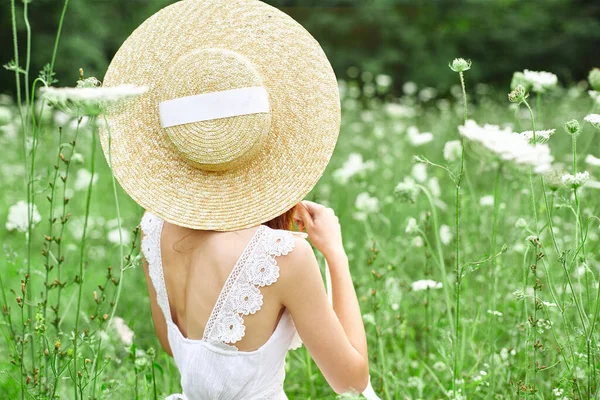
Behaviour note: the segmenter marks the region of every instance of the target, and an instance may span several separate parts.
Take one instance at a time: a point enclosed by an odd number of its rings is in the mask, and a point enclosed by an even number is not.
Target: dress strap
[[[144,234],[141,245],[141,249],[149,265],[149,275],[153,284],[157,298],[157,302],[162,311],[167,322],[172,322],[168,297],[164,277],[162,264],[161,249],[160,245],[162,230],[164,225],[164,221],[151,213],[146,211],[141,221],[140,226]]]
[[[242,339],[245,333],[243,316],[256,313],[261,307],[263,303],[263,297],[259,288],[273,284],[279,277],[279,268],[276,261],[277,256],[288,254],[294,248],[294,238],[288,231],[272,229],[264,225],[260,225],[242,253],[227,279],[223,287],[207,323],[204,334],[203,340],[225,343],[234,343]]]

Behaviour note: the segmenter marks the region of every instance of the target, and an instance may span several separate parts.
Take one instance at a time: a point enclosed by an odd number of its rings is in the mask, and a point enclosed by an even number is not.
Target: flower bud
[[[590,85],[594,90],[599,91],[600,91],[600,68],[594,68],[589,72],[588,79]]]
[[[510,102],[518,104],[524,103],[523,102],[527,96],[526,94],[526,90],[524,86],[519,84],[515,89],[508,94],[508,98]]]
[[[462,58],[457,58],[452,61],[454,62],[449,63],[449,66],[453,71],[458,72],[462,72],[466,71],[470,69],[472,63],[470,60],[466,60]]]
[[[580,134],[580,130],[581,130],[579,122],[576,120],[571,120],[564,124],[564,127],[567,133],[571,135],[575,135],[576,136]]]

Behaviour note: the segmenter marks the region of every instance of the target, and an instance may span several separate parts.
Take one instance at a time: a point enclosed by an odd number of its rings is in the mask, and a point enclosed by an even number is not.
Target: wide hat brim
[[[109,140],[114,175],[125,191],[142,207],[170,223],[196,229],[228,231],[251,227],[270,220],[290,209],[307,195],[320,179],[331,157],[338,137],[340,124],[340,106],[337,82],[331,66],[317,41],[299,24],[283,12],[259,1],[249,0],[184,0],[163,8],[140,25],[121,46],[111,62],[103,81],[105,87],[129,84],[149,86],[148,91],[125,106],[117,113],[106,115],[109,128],[99,127],[101,143],[107,160],[109,155]],[[176,59],[192,51],[204,49],[228,49],[247,58],[258,72],[268,93],[271,119],[269,135],[256,157],[237,168],[223,171],[208,171],[192,165],[182,157],[162,128],[158,110],[158,89],[168,82],[166,72]],[[188,79],[195,79],[192,72]],[[215,119],[214,124],[224,123]]]

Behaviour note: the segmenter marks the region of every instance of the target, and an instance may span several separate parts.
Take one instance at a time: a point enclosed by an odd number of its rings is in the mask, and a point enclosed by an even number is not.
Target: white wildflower
[[[508,349],[506,348],[502,348],[500,352],[500,356],[502,360],[507,360],[508,358]]]
[[[411,144],[416,147],[432,142],[434,137],[432,133],[428,132],[421,133],[415,126],[408,127],[407,134],[408,138]]]
[[[495,316],[499,316],[499,317],[503,316],[503,313],[496,310],[489,310],[488,308],[487,313]]]
[[[91,172],[85,169],[78,169],[74,185],[74,188],[76,191],[87,190],[91,180],[93,185],[98,181],[98,174],[95,173],[92,180],[92,176]]]
[[[7,125],[12,121],[12,115],[11,111],[8,107],[2,106],[0,106],[0,126]]]
[[[446,368],[446,364],[440,361],[434,362],[433,369],[439,372],[441,372],[445,370]]]
[[[533,91],[538,92],[544,92],[547,90],[557,86],[558,82],[558,78],[555,74],[543,71],[531,71],[527,69],[523,71],[524,76],[523,76],[526,81],[531,84]]]
[[[413,165],[412,171],[412,175],[415,180],[422,183],[426,181],[427,179],[427,168],[425,164],[420,163]]]
[[[374,161],[370,160],[365,162],[361,154],[357,153],[351,153],[348,158],[341,167],[333,172],[333,177],[341,184],[346,184],[350,178],[365,171],[370,171],[375,169],[375,165]]]
[[[546,143],[549,139],[555,132],[555,129],[552,129],[548,130],[539,130],[535,132],[535,136],[536,142],[537,144]],[[528,139],[530,143],[534,143],[533,136],[533,131],[525,131],[521,133],[521,135]]]
[[[598,104],[600,104],[600,91],[591,90],[587,92],[593,100]]]
[[[486,207],[490,207],[494,205],[494,196],[492,195],[487,195],[480,198],[480,205]]]
[[[10,207],[8,211],[8,215],[7,220],[5,226],[8,231],[16,230],[22,232],[27,232],[29,227],[28,214],[28,204],[24,201],[20,201]],[[41,221],[41,217],[35,204],[31,204],[32,223],[32,227]]]
[[[598,158],[590,154],[588,154],[585,159],[585,161],[588,165],[595,166],[600,166],[600,158]]]
[[[379,211],[379,201],[376,197],[371,197],[368,192],[363,192],[358,195],[355,201],[355,207],[360,211],[368,213],[373,213]]]
[[[457,58],[452,61],[454,62],[449,63],[449,67],[455,72],[463,72],[469,70],[472,64],[471,60],[466,60],[462,58]]]
[[[557,305],[558,304],[549,302],[543,301],[542,302],[545,306],[549,308],[553,307],[557,307]]]
[[[411,233],[417,227],[417,223],[416,219],[411,217],[408,222],[407,225],[405,232],[407,233]]]
[[[116,112],[123,103],[144,93],[148,90],[148,86],[139,86],[131,84],[127,84],[111,87],[101,87],[100,82],[93,78],[78,81],[78,86],[61,88],[51,87],[45,87],[41,88],[42,95],[50,105],[69,115],[76,116],[86,115],[91,116],[97,116],[107,112]]]
[[[528,227],[526,226],[528,225],[526,220],[522,218],[519,218],[515,223],[515,227],[521,229]]]
[[[83,164],[84,160],[83,154],[75,152],[71,157],[70,162],[78,163],[79,164]]]
[[[487,375],[487,372],[483,370],[481,372],[480,370],[480,375],[485,376]]]
[[[364,322],[369,323],[375,325],[376,323],[375,319],[372,313],[367,313],[362,316]]]
[[[523,300],[525,297],[525,293],[521,290],[515,290],[512,294],[516,299],[517,300]]]
[[[423,247],[424,243],[423,238],[420,236],[415,236],[412,240],[411,242],[411,246],[414,247],[419,248]]]
[[[429,180],[427,185],[432,195],[437,198],[441,196],[441,187],[439,183],[439,181],[437,177],[433,177]]]
[[[462,153],[462,146],[460,140],[453,140],[445,143],[443,150],[443,155],[445,160],[449,162],[457,161],[461,157]]]
[[[439,289],[443,287],[442,283],[431,280],[420,280],[413,282],[411,285],[411,289],[414,291],[421,291],[429,289]]]
[[[403,104],[389,102],[384,105],[384,109],[389,116],[401,118],[401,117],[410,118],[414,116],[416,112],[414,108],[409,106],[401,105]]]
[[[405,82],[402,87],[403,92],[407,95],[413,95],[417,92],[418,88],[417,84],[413,82],[409,81],[407,82]]]
[[[591,114],[584,117],[584,120],[588,122],[598,129],[600,129],[600,114]]]
[[[120,229],[116,228],[111,230],[108,233],[107,238],[109,242],[115,244],[120,244],[120,239],[119,230]],[[122,244],[126,246],[127,245],[128,245],[131,240],[131,234],[128,230],[121,228]]]
[[[416,184],[416,183],[413,179],[409,177],[405,177],[404,181],[398,183],[394,190],[394,193],[403,200],[411,203],[415,202],[418,195],[419,189]]]
[[[397,303],[392,303],[391,306],[392,310],[397,311],[399,308],[399,304]]]
[[[440,239],[443,244],[446,245],[450,244],[453,238],[453,235],[450,227],[449,226],[444,224],[440,228]]]
[[[112,323],[121,341],[127,346],[132,346],[134,333],[125,322],[122,318],[118,317],[114,317]]]
[[[474,120],[468,120],[465,124],[459,127],[460,134],[471,142],[480,147],[481,152],[486,153],[492,157],[507,162],[511,162],[520,167],[532,167],[535,173],[542,173],[546,172],[550,169],[553,158],[550,153],[550,150],[547,144],[532,145],[525,137],[514,133],[510,128],[501,128],[496,125],[489,125],[479,126]]]
[[[561,181],[565,186],[573,188],[577,188],[582,186],[590,179],[590,175],[588,171],[578,173],[574,176],[570,174],[566,174],[562,176]]]
[[[385,88],[389,87],[392,83],[392,79],[391,76],[384,74],[380,74],[376,76],[375,81],[377,85]]]
[[[426,87],[422,89],[419,92],[418,96],[421,101],[425,102],[429,101],[433,99],[437,96],[437,89],[436,89],[432,87]]]

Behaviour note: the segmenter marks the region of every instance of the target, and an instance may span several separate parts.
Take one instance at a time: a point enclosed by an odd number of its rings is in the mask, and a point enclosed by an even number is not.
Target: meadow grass
[[[332,206],[339,217],[368,336],[372,384],[382,399],[514,399],[598,399],[599,339],[597,321],[600,299],[598,245],[597,163],[587,155],[600,156],[596,127],[582,119],[597,108],[583,84],[553,88],[510,105],[508,91],[469,81],[468,69],[462,70],[450,95],[438,98],[433,89],[408,86],[401,97],[389,95],[389,78],[353,71],[339,80],[343,115],[340,139],[326,172],[308,198]],[[29,46],[23,63],[18,56],[7,66],[16,72],[17,98],[0,98],[0,140],[4,156],[0,171],[3,189],[0,199],[0,239],[5,246],[0,258],[1,303],[0,388],[3,398],[160,398],[180,390],[178,373],[171,359],[161,350],[153,330],[146,284],[140,264],[138,225],[143,212],[117,185],[97,141],[97,126],[104,123],[103,117],[70,117],[39,100],[36,86],[53,85],[53,65],[59,34],[51,61],[29,89],[28,70]],[[495,158],[458,134],[468,119],[510,127],[516,132],[533,130],[533,143],[541,142],[540,129],[557,129],[548,142],[554,159],[551,173],[537,174],[534,166],[517,168],[512,161]],[[288,354],[286,392],[290,398],[309,399],[337,398],[303,347]],[[585,185],[561,182],[562,176],[588,170],[593,178]],[[445,154],[451,141],[461,144],[456,155]],[[26,222],[19,230],[9,223],[16,219]],[[562,125],[573,119],[582,122],[576,132],[573,124]],[[442,65],[438,73],[455,73]]]

